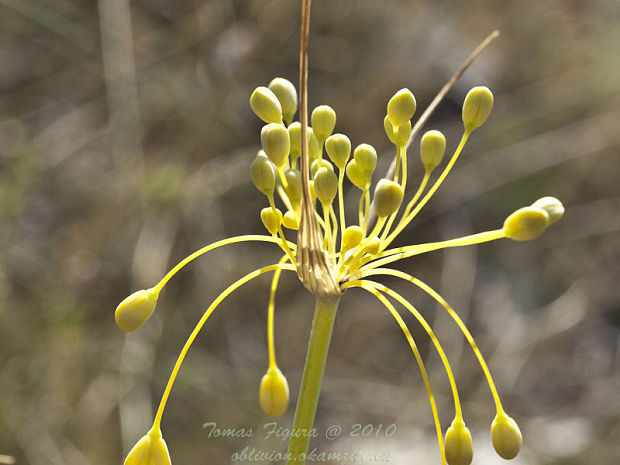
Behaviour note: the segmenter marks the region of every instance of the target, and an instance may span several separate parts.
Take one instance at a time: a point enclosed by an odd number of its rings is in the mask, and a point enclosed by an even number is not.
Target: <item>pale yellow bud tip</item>
[[[275,176],[276,172],[273,163],[270,162],[266,156],[263,156],[260,151],[250,167],[250,174],[252,181],[258,190],[262,192],[267,196],[272,195],[275,188],[276,179]]]
[[[286,411],[289,399],[289,390],[287,380],[279,369],[275,367],[269,369],[262,379],[260,384],[259,397],[260,406],[265,413],[273,417],[279,417]]]
[[[280,210],[276,208],[274,213],[274,209],[270,207],[262,209],[260,214],[262,222],[270,234],[274,235],[278,233],[282,220],[283,216]]]
[[[493,94],[487,87],[479,86],[471,89],[465,98],[462,109],[462,118],[466,131],[470,132],[483,125],[487,119],[492,109],[494,101]]]
[[[125,332],[130,332],[138,329],[149,319],[155,308],[157,302],[158,294],[152,289],[147,290],[142,290],[135,292],[123,300],[116,309],[115,314],[115,320],[118,327]]]
[[[326,206],[331,204],[337,194],[338,186],[338,180],[333,170],[324,166],[318,169],[314,177],[314,190],[320,202]]]
[[[398,210],[402,202],[404,193],[402,187],[396,182],[386,179],[381,179],[377,184],[374,195],[373,205],[378,217],[382,218],[390,215]]]
[[[394,127],[398,127],[409,122],[415,112],[416,106],[416,101],[412,92],[408,89],[405,88],[398,91],[389,101],[387,105],[387,115]]]
[[[370,255],[374,255],[377,254],[380,248],[381,242],[379,238],[375,236],[374,236],[367,242],[364,248],[364,252]]]
[[[538,200],[532,204],[532,207],[540,208],[546,211],[549,216],[549,225],[553,224],[559,220],[564,214],[565,210],[561,202],[556,198],[547,196],[549,197],[544,197]]]
[[[420,152],[422,161],[425,167],[426,171],[430,172],[441,163],[446,149],[446,140],[444,135],[438,130],[430,130],[425,133],[421,139],[420,146]]]
[[[132,449],[125,460],[123,465],[171,465],[171,460],[166,443],[159,432],[150,431],[149,433],[141,438]]]
[[[325,142],[325,148],[330,158],[339,169],[344,169],[350,156],[351,148],[351,143],[348,137],[342,134],[335,134],[328,137]]]
[[[264,126],[261,131],[261,141],[262,147],[268,158],[278,167],[284,166],[283,165],[290,152],[290,139],[288,131],[283,125],[275,123],[271,123]]]
[[[542,234],[549,224],[549,216],[547,212],[541,208],[530,206],[519,209],[506,218],[503,227],[504,232],[507,237],[516,241],[526,241],[534,239],[538,237]]]
[[[346,174],[349,180],[357,187],[362,190],[367,190],[370,184],[372,175],[372,171],[367,171],[363,170],[355,160],[351,160],[346,167]]]
[[[492,443],[498,455],[507,460],[515,458],[518,454],[522,445],[522,435],[516,422],[510,417],[503,413],[498,413],[492,423],[491,428]]]
[[[397,146],[402,146],[406,145],[410,137],[411,133],[411,122],[409,121],[395,128],[387,115],[386,115],[384,119],[384,128],[387,136],[392,143]]]
[[[250,98],[250,105],[255,114],[266,123],[282,123],[282,110],[281,105],[277,97],[268,87],[260,86],[254,90]]]
[[[377,160],[377,155],[376,151],[372,145],[363,143],[357,146],[354,151],[354,159],[358,166],[363,170],[371,173],[375,171]]]
[[[281,105],[283,117],[287,124],[290,124],[297,109],[297,93],[295,87],[291,82],[284,78],[276,77],[270,83],[268,87],[275,94]]]
[[[327,137],[331,135],[334,129],[336,122],[336,113],[329,105],[321,105],[314,109],[311,116],[311,124],[315,135],[320,141],[324,141]]]
[[[287,228],[293,230],[298,230],[299,228],[299,224],[296,217],[294,212],[292,210],[288,210],[284,215],[282,219],[282,225]]]
[[[471,433],[462,420],[458,421],[455,419],[447,431],[445,437],[445,450],[447,463],[450,465],[468,465],[472,462],[473,454],[473,450]]]

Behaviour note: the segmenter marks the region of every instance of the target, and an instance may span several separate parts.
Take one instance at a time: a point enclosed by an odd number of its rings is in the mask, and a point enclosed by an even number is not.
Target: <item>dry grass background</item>
[[[260,123],[247,106],[251,90],[278,75],[297,81],[299,4],[289,0],[197,0],[184,2],[108,0],[0,0],[0,451],[21,464],[115,464],[147,428],[177,352],[202,310],[222,288],[246,272],[278,259],[275,248],[245,244],[210,253],[174,279],[162,295],[156,315],[143,330],[125,337],[114,325],[113,309],[130,291],[152,285],[171,265],[196,248],[226,236],[262,232],[258,213],[264,202],[249,181],[248,166],[257,149]],[[318,0],[314,1],[310,45],[310,105],[330,104],[338,114],[337,130],[349,135],[354,144],[368,141],[384,153],[378,172],[389,164],[389,145],[381,127],[386,102],[396,89],[410,86],[422,108],[476,44],[494,28],[503,32],[453,90],[428,125],[445,131],[452,148],[458,139],[460,102],[471,85],[486,84],[495,92],[496,105],[488,124],[474,135],[450,179],[400,241],[408,243],[452,237],[497,227],[510,212],[546,194],[558,196],[568,209],[565,218],[535,242],[520,244],[508,241],[430,254],[400,265],[437,288],[467,320],[490,364],[508,410],[521,423],[526,444],[515,464],[620,464],[620,288],[620,170],[620,8],[615,0],[474,1]],[[319,448],[365,447],[392,452],[394,463],[438,463],[431,418],[421,379],[401,333],[377,303],[361,293],[350,291],[341,304],[316,425],[396,424],[399,432],[389,440],[316,442]],[[257,386],[267,364],[265,326],[269,279],[251,283],[230,298],[207,325],[184,366],[164,418],[164,430],[175,464],[229,463],[231,454],[250,442],[208,439],[201,423],[258,428],[265,420],[257,404]],[[459,334],[434,304],[415,290],[394,282],[434,323],[455,367],[479,465],[503,463],[491,451],[488,428],[495,411],[478,365]],[[296,399],[312,312],[312,300],[293,275],[284,276],[278,293],[276,339],[279,361]],[[444,425],[452,419],[449,390],[438,359],[412,321],[412,328],[426,354]],[[412,177],[420,176],[420,167],[412,161]],[[292,408],[280,422],[291,425]],[[274,442],[269,446],[284,451],[286,443]]]

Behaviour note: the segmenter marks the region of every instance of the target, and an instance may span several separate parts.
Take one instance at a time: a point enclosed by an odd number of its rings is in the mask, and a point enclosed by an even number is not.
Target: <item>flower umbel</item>
[[[394,170],[376,183],[371,195],[372,178],[377,164],[377,152],[372,146],[361,141],[352,152],[351,140],[344,134],[334,134],[337,122],[336,111],[327,105],[318,106],[311,113],[312,128],[308,126],[306,78],[309,2],[305,0],[302,21],[299,123],[294,121],[298,100],[294,84],[282,78],[274,78],[268,87],[258,87],[250,96],[250,107],[265,124],[260,135],[261,147],[250,167],[250,176],[255,186],[266,197],[266,206],[259,214],[268,234],[238,236],[215,242],[193,253],[179,263],[153,288],[133,293],[118,306],[115,316],[120,330],[133,331],[143,325],[154,311],[159,294],[167,282],[185,265],[213,249],[238,242],[255,241],[270,243],[280,248],[282,256],[278,262],[255,270],[236,281],[221,293],[204,312],[181,351],[165,389],[151,429],[128,454],[125,464],[169,464],[170,460],[160,429],[162,417],[171,389],[187,352],[206,321],[224,299],[243,284],[265,273],[273,273],[267,309],[268,367],[259,387],[259,404],[266,414],[277,417],[285,413],[289,400],[288,382],[276,362],[274,328],[275,296],[282,270],[295,271],[304,285],[315,295],[317,303],[306,363],[293,426],[295,430],[312,428],[335,314],[342,294],[348,289],[358,287],[373,295],[395,319],[412,349],[427,391],[435,425],[442,464],[468,465],[473,458],[472,436],[465,422],[455,378],[442,346],[424,316],[403,296],[373,279],[388,276],[399,278],[421,289],[440,304],[455,322],[474,352],[486,377],[497,411],[491,427],[492,445],[501,457],[512,460],[519,452],[523,439],[517,423],[505,412],[489,369],[472,335],[455,310],[431,287],[414,276],[386,267],[391,263],[443,248],[471,245],[507,238],[517,241],[533,240],[563,216],[564,209],[560,201],[552,197],[544,197],[510,214],[498,229],[445,241],[391,248],[394,240],[416,217],[439,188],[461,155],[470,136],[487,121],[494,103],[493,95],[487,87],[474,87],[465,98],[462,109],[463,132],[457,147],[431,184],[433,173],[441,167],[446,149],[446,137],[436,129],[429,130],[420,138],[420,155],[423,174],[413,195],[407,195],[409,146],[438,102],[463,71],[463,66],[413,126],[411,120],[416,110],[416,99],[410,89],[401,89],[388,101],[383,122],[387,137],[395,148]],[[425,366],[409,329],[394,307],[396,301],[419,322],[440,356],[450,383],[455,413],[451,426],[444,433]],[[345,216],[344,195],[346,177],[360,193],[354,220]],[[289,463],[303,464],[310,437],[294,438],[289,443]],[[297,235],[297,243],[287,240],[287,235]]]

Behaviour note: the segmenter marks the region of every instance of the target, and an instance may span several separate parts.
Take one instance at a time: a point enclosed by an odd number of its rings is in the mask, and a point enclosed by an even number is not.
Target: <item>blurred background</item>
[[[259,147],[260,122],[247,105],[252,90],[279,75],[297,83],[299,2],[287,0],[134,0],[1,0],[0,11],[0,464],[118,464],[148,428],[177,354],[203,309],[234,279],[280,258],[275,246],[245,244],[226,247],[204,256],[174,278],[162,293],[155,316],[139,332],[123,335],[114,324],[113,309],[130,292],[154,285],[167,270],[193,250],[224,237],[264,231],[258,213],[267,203],[250,182],[248,168]],[[501,35],[454,87],[426,127],[443,130],[453,151],[460,136],[460,104],[473,85],[488,85],[495,93],[495,108],[486,125],[474,134],[450,177],[417,220],[400,235],[399,244],[441,240],[499,227],[509,213],[547,194],[563,200],[567,215],[535,242],[521,243],[505,240],[474,247],[436,252],[397,264],[437,289],[466,320],[489,364],[507,410],[521,425],[525,444],[514,464],[620,464],[620,172],[620,6],[616,0],[468,1],[331,0],[313,2],[310,44],[310,105],[329,104],[338,112],[336,131],[346,133],[354,144],[369,142],[382,154],[376,174],[384,172],[393,154],[382,125],[387,100],[402,86],[413,90],[421,110],[485,35],[499,28]],[[390,452],[392,463],[440,463],[428,401],[415,361],[398,327],[374,298],[354,289],[344,295],[337,320],[316,423],[320,433],[333,423],[350,432],[353,424],[397,425],[396,435],[367,439],[315,440],[319,450],[362,449],[373,453]],[[258,383],[267,366],[266,310],[270,277],[264,276],[238,290],[216,311],[190,352],[173,391],[162,425],[174,463],[230,463],[230,455],[246,446],[286,451],[286,441],[209,438],[202,424],[259,430],[267,420],[257,404]],[[409,298],[433,324],[454,367],[467,421],[474,438],[475,464],[501,464],[490,445],[489,428],[495,412],[480,366],[445,312],[412,286],[383,281]],[[296,402],[313,308],[312,299],[292,273],[283,274],[276,301],[276,354]],[[440,360],[414,320],[407,319],[426,359],[444,427],[454,418],[449,388]],[[410,151],[410,186],[422,177],[416,142]],[[345,199],[354,216],[358,192],[352,188]],[[292,425],[293,407],[278,422]]]

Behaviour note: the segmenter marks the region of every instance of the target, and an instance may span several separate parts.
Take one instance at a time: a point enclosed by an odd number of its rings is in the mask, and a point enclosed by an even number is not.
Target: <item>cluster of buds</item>
[[[346,135],[335,133],[336,113],[331,107],[322,104],[313,110],[306,136],[302,137],[302,125],[294,120],[297,109],[297,94],[293,84],[282,78],[276,78],[266,87],[259,87],[251,94],[250,107],[265,124],[260,133],[261,148],[250,166],[250,176],[257,189],[266,196],[267,206],[259,213],[268,235],[247,235],[225,239],[206,246],[181,261],[153,288],[135,292],[118,305],[115,315],[117,324],[122,331],[134,331],[144,324],[154,311],[159,293],[172,276],[191,261],[215,248],[244,241],[257,241],[275,244],[282,250],[282,257],[279,262],[255,270],[230,285],[208,307],[183,347],[164,392],[151,431],[136,444],[124,464],[169,464],[170,460],[160,429],[162,414],[176,376],[188,350],[209,316],[228,295],[248,281],[265,273],[274,272],[267,311],[269,366],[260,383],[259,404],[266,414],[277,417],[286,411],[289,400],[288,382],[276,362],[274,336],[275,295],[281,271],[297,271],[299,246],[285,237],[300,229],[304,202],[310,205],[329,272],[335,277],[339,293],[354,287],[363,289],[376,297],[394,317],[410,345],[423,377],[435,423],[442,462],[451,465],[468,465],[473,458],[472,437],[465,423],[454,376],[442,347],[427,321],[410,302],[392,289],[368,278],[375,276],[393,276],[409,282],[425,291],[447,311],[471,346],[487,379],[496,407],[496,415],[491,426],[492,443],[498,454],[505,459],[513,459],[519,452],[523,439],[517,424],[504,410],[488,367],[470,332],[457,313],[440,295],[424,282],[404,272],[384,267],[396,261],[443,248],[476,244],[504,238],[520,241],[532,240],[563,216],[564,209],[560,201],[552,197],[545,197],[512,213],[498,229],[451,240],[390,248],[392,242],[430,200],[453,167],[471,134],[486,122],[493,105],[493,95],[487,87],[475,87],[467,94],[462,107],[463,135],[452,155],[432,184],[428,187],[432,175],[442,164],[447,145],[445,136],[439,130],[429,130],[420,138],[419,153],[424,173],[418,187],[403,208],[408,178],[408,148],[414,136],[411,122],[416,110],[416,101],[411,90],[401,89],[389,101],[383,123],[387,137],[395,147],[395,170],[393,176],[378,180],[371,197],[372,179],[377,163],[377,151],[369,144],[361,143],[354,148]],[[444,436],[426,369],[411,333],[388,297],[398,302],[417,319],[438,351],[450,382],[456,415]],[[360,193],[355,222],[347,221],[343,197],[345,176]],[[304,179],[300,167],[302,158],[309,165],[309,179]],[[304,196],[306,182],[310,196]]]

